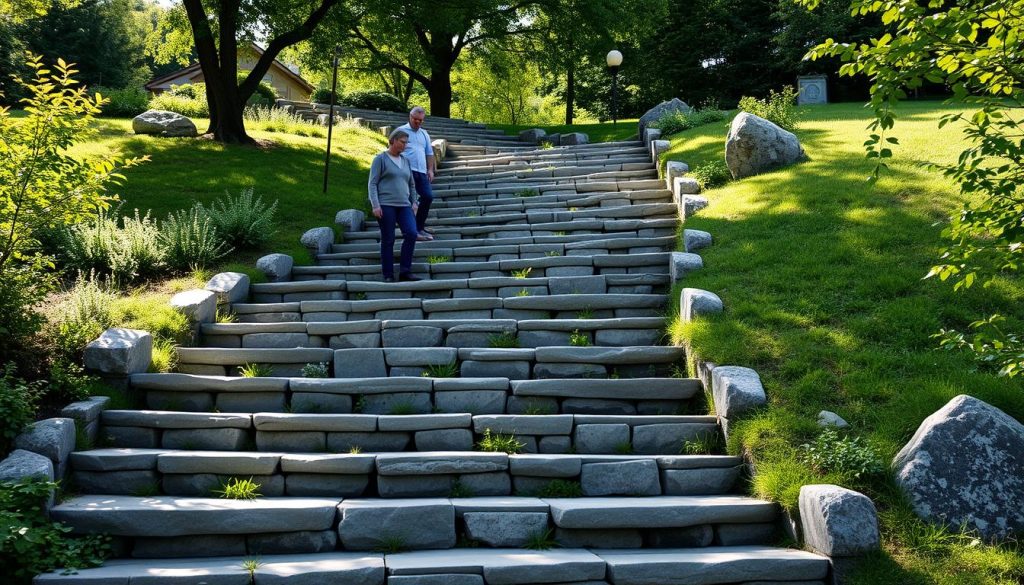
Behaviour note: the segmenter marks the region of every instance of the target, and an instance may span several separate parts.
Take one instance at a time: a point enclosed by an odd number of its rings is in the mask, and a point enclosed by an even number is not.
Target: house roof
[[[202,70],[199,63],[193,63],[187,67],[177,71],[156,78],[147,83],[144,87],[147,90],[152,90],[158,86],[174,79],[190,76]],[[275,67],[310,92],[314,91],[315,87],[276,58],[270,66]],[[259,55],[262,56],[264,52],[263,48],[253,42],[250,47]]]

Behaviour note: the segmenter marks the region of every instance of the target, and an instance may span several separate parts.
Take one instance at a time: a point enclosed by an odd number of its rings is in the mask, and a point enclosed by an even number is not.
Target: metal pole
[[[328,125],[327,145],[325,158],[323,186],[323,193],[327,194],[328,185],[329,165],[331,153],[331,147],[334,119],[334,107],[336,100],[336,94],[338,70],[339,51],[337,46],[334,51],[333,60],[333,75],[330,102]]]
[[[617,125],[617,75],[618,67],[612,67],[612,104],[613,126]]]

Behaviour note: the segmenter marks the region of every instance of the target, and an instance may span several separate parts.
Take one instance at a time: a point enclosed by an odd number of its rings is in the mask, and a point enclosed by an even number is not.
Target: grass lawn
[[[548,134],[555,133],[582,132],[588,134],[590,142],[604,142],[636,139],[638,119],[620,119],[616,123],[608,122],[586,122],[569,125],[489,125],[490,127],[501,129],[510,134],[517,134],[521,130],[533,128],[543,128]]]
[[[712,362],[753,367],[761,374],[771,407],[735,425],[729,451],[750,453],[758,469],[751,490],[794,510],[801,484],[837,483],[869,493],[879,506],[885,552],[855,565],[846,579],[854,585],[1024,583],[1024,558],[1018,548],[985,546],[960,533],[936,530],[917,520],[888,477],[866,478],[820,473],[801,460],[799,446],[817,436],[816,414],[822,409],[838,412],[886,463],[907,442],[922,420],[958,394],[972,394],[1024,421],[1024,383],[978,370],[968,355],[937,350],[933,335],[943,328],[965,329],[972,320],[997,312],[1009,317],[1008,329],[1020,331],[1024,322],[1024,289],[1018,277],[999,277],[989,289],[977,286],[966,293],[954,293],[950,284],[921,279],[939,256],[941,223],[959,209],[962,199],[951,182],[921,164],[953,162],[965,145],[958,128],[937,129],[937,120],[950,109],[935,102],[902,105],[894,132],[900,139],[890,171],[874,186],[865,181],[872,167],[862,152],[870,113],[858,104],[805,108],[798,134],[810,158],[808,162],[706,191],[711,204],[685,226],[711,232],[715,245],[701,252],[706,268],[686,278],[686,285],[716,292],[725,301],[725,314],[689,324],[671,324],[674,340],[691,345],[697,355]],[[713,124],[673,135],[667,158],[695,165],[724,156],[725,124]]]
[[[266,202],[278,201],[276,233],[263,250],[233,254],[227,258],[231,269],[252,271],[255,259],[267,252],[281,252],[293,255],[298,263],[309,263],[309,255],[299,242],[300,234],[314,226],[334,226],[334,215],[339,210],[349,208],[369,209],[366,193],[366,182],[371,158],[386,146],[386,138],[370,130],[354,126],[338,126],[333,135],[329,188],[327,194],[322,193],[325,138],[263,131],[258,124],[247,124],[253,138],[274,142],[273,146],[265,149],[243,146],[227,146],[204,139],[166,138],[134,135],[130,120],[105,118],[96,121],[97,137],[75,148],[74,153],[84,155],[118,151],[125,157],[150,155],[151,161],[126,171],[124,184],[112,189],[123,200],[122,214],[129,214],[136,208],[143,212],[150,210],[161,220],[174,210],[189,208],[195,202],[209,203],[227,192],[236,195],[249,185]],[[207,120],[194,120],[201,131],[207,127]]]

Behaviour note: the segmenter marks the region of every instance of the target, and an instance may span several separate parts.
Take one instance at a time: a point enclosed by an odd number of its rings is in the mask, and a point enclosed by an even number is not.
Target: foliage
[[[273,370],[271,366],[267,364],[249,363],[239,366],[239,372],[240,376],[250,378],[265,377],[269,377],[273,375]]]
[[[242,189],[237,199],[226,193],[223,199],[216,199],[208,209],[199,204],[200,209],[210,218],[217,234],[225,244],[237,249],[245,249],[258,248],[269,240],[275,232],[274,216],[278,205],[277,201],[269,205],[263,203],[262,197],[253,198],[253,187]]]
[[[311,93],[310,100],[311,103],[322,104],[331,104],[331,88],[318,88]],[[340,96],[336,94],[335,97],[335,104],[339,103],[338,99]]]
[[[186,98],[193,100],[201,100],[205,101],[206,97],[206,85],[202,82],[196,83],[186,83],[172,86],[165,93],[173,96]]]
[[[884,471],[884,467],[875,451],[858,437],[841,436],[835,428],[825,428],[813,442],[801,445],[801,458],[819,473],[836,473],[856,479],[878,475]]]
[[[405,105],[400,99],[393,95],[380,91],[367,90],[352,92],[344,95],[339,98],[340,103],[348,107],[404,113],[406,109]]]
[[[571,480],[556,479],[550,481],[534,495],[537,497],[544,498],[574,498],[583,497],[583,490],[580,482]]]
[[[540,194],[538,189],[534,188],[522,188],[514,193],[514,196],[523,198],[539,196]]]
[[[272,107],[279,96],[277,90],[267,82],[261,81],[247,101],[247,106]],[[239,71],[237,75],[237,82],[240,86],[245,80],[248,75],[248,71]]]
[[[165,373],[173,371],[177,365],[177,346],[172,342],[164,338],[155,338],[151,358],[151,362],[147,371],[153,373]]]
[[[396,554],[408,549],[408,544],[405,538],[400,536],[384,536],[379,541],[374,550],[377,552],[388,554]]]
[[[703,190],[719,187],[725,184],[731,180],[731,174],[724,160],[712,160],[697,165],[689,171],[691,177],[695,179]]]
[[[44,391],[42,384],[38,382],[28,382],[18,378],[13,364],[7,362],[4,366],[0,380],[0,453],[7,453],[16,437],[34,420],[35,411]]]
[[[427,366],[422,375],[423,377],[440,378],[447,378],[458,377],[459,369],[457,362],[453,362],[446,364],[436,364]]]
[[[716,122],[724,121],[728,115],[718,107],[717,102],[710,101],[686,113],[678,111],[667,112],[648,127],[660,129],[664,138],[681,131]]]
[[[473,491],[467,486],[462,483],[459,479],[456,479],[452,482],[448,498],[468,498],[473,497]]]
[[[29,584],[35,575],[57,569],[71,570],[99,566],[110,553],[109,537],[94,535],[82,537],[70,537],[71,528],[48,519],[43,507],[56,484],[38,479],[30,479],[25,481],[0,483],[0,573],[18,583]]]
[[[686,455],[700,455],[721,453],[724,450],[724,446],[721,435],[717,433],[702,433],[694,438],[683,441],[679,454]]]
[[[330,377],[329,374],[328,364],[324,361],[319,363],[309,363],[304,365],[302,369],[302,377],[309,378],[326,378]]]
[[[93,86],[90,93],[95,94],[99,93],[109,101],[103,106],[101,115],[116,117],[134,117],[149,109],[149,94],[140,87],[128,87],[121,89],[115,89]]]
[[[932,2],[927,6],[909,0],[857,1],[850,3],[853,12],[863,16],[876,14],[890,31],[868,44],[842,44],[829,39],[807,53],[812,60],[823,56],[839,57],[846,62],[839,71],[843,76],[867,75],[872,82],[870,104],[876,119],[868,126],[872,133],[865,144],[868,157],[878,161],[872,177],[876,178],[893,155],[892,146],[899,143],[896,137],[886,136],[895,124],[894,106],[910,92],[928,83],[941,83],[953,89],[954,100],[976,108],[973,112],[953,112],[943,117],[938,125],[959,124],[969,145],[954,162],[933,166],[955,181],[964,195],[971,197],[942,233],[947,242],[937,265],[927,273],[942,280],[953,279],[955,291],[968,289],[977,281],[989,286],[1000,272],[1017,272],[1024,252],[1024,228],[1019,220],[1024,209],[1021,186],[1024,181],[1024,132],[1019,122],[1024,104],[1024,54],[1020,50],[1020,32],[1024,26],[1024,4],[1020,0]],[[995,363],[1003,375],[1014,376],[1024,371],[1024,358],[1019,350],[1019,336],[993,325],[1000,319],[998,314],[976,321],[971,327],[976,333],[957,342],[958,333],[943,332],[944,343],[970,348],[983,363]],[[816,7],[816,0],[801,0],[805,6]]]
[[[592,346],[589,333],[582,332],[577,329],[570,333],[569,340],[571,346],[583,347]]]
[[[163,248],[157,223],[147,214],[141,217],[136,209],[134,217],[124,216],[118,220],[118,207],[112,215],[103,209],[93,218],[58,230],[56,251],[61,262],[66,268],[84,273],[110,277],[114,283],[125,284],[160,274],[165,265]]]
[[[285,133],[301,136],[316,137],[325,137],[327,132],[325,127],[320,126],[304,119],[299,115],[285,111],[280,108],[270,108],[259,106],[247,106],[243,113],[244,120],[251,128],[268,132]],[[337,132],[337,124],[334,131]]]
[[[62,359],[55,359],[50,363],[49,370],[47,394],[52,398],[56,398],[60,403],[65,403],[84,400],[98,391],[100,387],[99,378],[86,375],[82,366],[76,362]]]
[[[507,331],[506,332],[498,333],[489,336],[488,341],[488,346],[492,348],[516,348],[520,347],[520,343],[517,334]]]
[[[554,530],[549,528],[543,531],[530,535],[525,544],[524,543],[524,548],[539,551],[548,550],[559,545],[557,543],[554,539]]]
[[[525,446],[525,444],[516,439],[514,435],[506,435],[498,433],[494,433],[488,428],[481,439],[476,445],[478,450],[488,452],[502,452],[510,454],[518,454]]]
[[[510,271],[512,278],[521,279],[527,279],[532,271],[532,267],[528,267],[520,269],[515,269]]]
[[[239,478],[231,478],[219,489],[213,490],[213,493],[224,499],[245,500],[254,500],[262,496],[259,491],[261,484],[254,482],[252,477],[247,479]]]
[[[173,269],[182,271],[209,266],[233,250],[221,237],[217,231],[213,220],[199,204],[187,210],[180,210],[169,215],[160,225],[160,241],[165,250],[167,265]]]
[[[784,86],[781,91],[770,90],[768,97],[761,99],[745,96],[740,99],[738,107],[741,110],[773,122],[782,128],[791,132],[795,130],[798,124],[796,106],[797,90],[791,86]]]
[[[94,276],[81,277],[76,284],[56,307],[56,335],[53,336],[63,356],[77,356],[89,341],[97,337],[112,323],[111,306],[115,298]]]
[[[557,123],[559,119],[559,110],[555,95],[544,95],[542,88],[543,80],[537,65],[520,57],[518,50],[498,47],[494,50],[480,49],[472,52],[456,70],[453,79],[455,91],[453,107],[458,117],[486,123],[517,124],[534,124]]]
[[[446,255],[437,255],[433,256],[428,256],[428,264],[441,264],[451,262],[451,257]]]
[[[4,277],[0,279],[0,315],[4,315],[0,322],[0,361],[6,361],[19,356],[24,350],[25,342],[40,329],[44,321],[42,315],[33,308],[43,300],[52,287],[53,279],[48,273],[38,270],[39,266],[15,264],[4,271]]]
[[[169,92],[164,92],[151,98],[148,105],[150,109],[171,111],[190,118],[205,118],[209,117],[209,108],[205,95],[200,98],[191,98],[173,94]]]

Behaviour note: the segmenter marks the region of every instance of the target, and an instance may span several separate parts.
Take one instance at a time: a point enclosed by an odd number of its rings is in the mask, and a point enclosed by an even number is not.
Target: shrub
[[[702,190],[718,187],[727,183],[732,177],[727,165],[724,161],[718,160],[714,160],[698,165],[690,171],[690,176],[696,180],[700,186]]]
[[[236,199],[226,193],[223,199],[214,200],[209,209],[200,207],[210,218],[217,233],[223,241],[237,249],[256,248],[265,243],[275,233],[274,218],[278,204],[276,200],[270,205],[264,204],[261,197],[253,198],[253,189],[249,187],[242,190]]]
[[[164,266],[164,253],[161,246],[157,223],[147,214],[141,217],[136,209],[133,217],[122,217],[119,223],[115,212],[113,216],[102,210],[95,218],[59,230],[57,237],[59,244],[58,254],[67,268],[111,277],[114,282],[124,284],[159,274]]]
[[[860,437],[843,437],[836,429],[828,428],[820,433],[813,443],[800,445],[801,459],[821,474],[836,473],[851,478],[858,478],[882,474],[884,468],[878,456],[870,446],[862,442]]]
[[[330,104],[332,90],[328,88],[318,88],[310,95],[310,102],[318,104]],[[335,105],[339,102],[338,98],[341,97],[340,94],[335,94]]]
[[[209,118],[209,113],[208,104],[205,95],[205,90],[200,97],[189,97],[172,92],[173,90],[154,96],[149,102],[149,108],[174,112],[190,118]]]
[[[197,99],[201,99],[205,100],[206,94],[205,87],[205,83],[197,83],[195,84],[189,83],[174,86],[165,92],[165,94],[194,100]]]
[[[324,362],[318,363],[308,363],[304,365],[301,372],[303,377],[308,378],[326,378],[330,377],[329,374],[328,363]]]
[[[179,210],[171,214],[160,226],[160,240],[165,250],[167,265],[174,269],[183,271],[208,266],[231,251],[217,232],[212,219],[199,204],[187,210]]]
[[[393,95],[385,92],[372,90],[358,91],[347,94],[340,98],[339,102],[350,107],[375,110],[379,110],[404,113],[406,109],[405,105],[400,99]]]
[[[326,128],[305,120],[301,116],[287,112],[279,108],[260,106],[247,106],[243,113],[243,117],[248,127],[269,132],[278,132],[310,137],[326,137]]]
[[[30,583],[34,575],[60,568],[71,570],[100,565],[110,552],[109,537],[93,535],[82,537],[68,537],[71,528],[48,519],[44,510],[44,504],[57,484],[37,479],[31,479],[26,481],[0,483],[0,574],[14,579],[13,583]]]
[[[90,91],[94,95],[98,94],[107,101],[102,108],[101,116],[124,117],[134,117],[148,110],[149,94],[141,88],[131,87],[120,89],[112,89],[100,87],[95,87]]]
[[[45,320],[42,314],[32,308],[42,301],[45,296],[52,288],[53,281],[52,276],[30,264],[12,265],[3,271],[3,276],[0,280],[0,353],[0,362],[15,359],[22,351],[24,342],[41,328]]]
[[[94,274],[86,277],[81,277],[56,308],[57,334],[53,336],[64,356],[71,357],[78,356],[88,342],[95,338],[113,322],[111,308],[116,296],[108,291],[94,276]]]
[[[58,399],[62,404],[86,399],[100,389],[98,378],[86,375],[82,366],[75,362],[56,358],[49,366],[48,394],[49,397]]]
[[[663,137],[683,131],[708,124],[725,120],[727,116],[726,112],[720,109],[716,103],[707,103],[686,113],[675,111],[666,113],[653,123],[651,127],[661,129]]]
[[[796,100],[798,93],[794,87],[785,85],[779,93],[772,89],[767,98],[759,100],[755,98],[747,96],[740,98],[738,109],[755,115],[770,121],[787,130],[792,131],[796,129],[797,123]]]
[[[277,90],[273,86],[266,82],[261,81],[254,92],[247,101],[247,105],[254,106],[272,106],[279,97]],[[248,72],[239,72],[237,76],[237,81],[240,86],[250,73]]]
[[[0,454],[8,452],[15,438],[33,421],[36,408],[43,394],[42,385],[37,382],[27,382],[16,377],[16,371],[13,364],[9,363],[4,366],[0,380]]]

